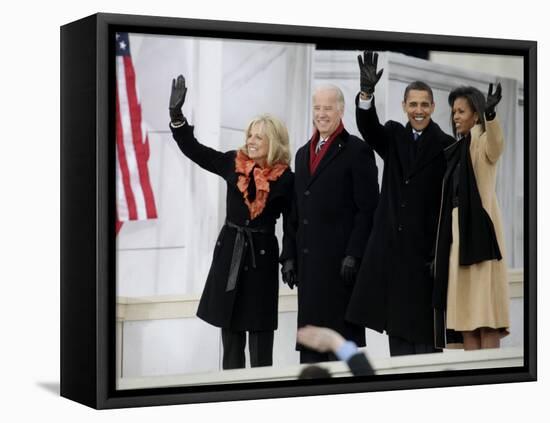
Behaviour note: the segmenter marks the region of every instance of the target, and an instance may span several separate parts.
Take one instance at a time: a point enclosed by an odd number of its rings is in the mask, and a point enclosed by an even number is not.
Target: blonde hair
[[[253,126],[257,124],[261,124],[260,132],[267,137],[269,146],[268,147],[268,153],[266,161],[268,166],[272,166],[278,163],[289,165],[291,160],[290,155],[289,137],[287,129],[284,123],[275,116],[268,114],[262,114],[252,119],[248,124],[245,130],[245,143],[239,150],[248,156],[248,152],[246,144],[246,140],[250,136],[250,132]]]

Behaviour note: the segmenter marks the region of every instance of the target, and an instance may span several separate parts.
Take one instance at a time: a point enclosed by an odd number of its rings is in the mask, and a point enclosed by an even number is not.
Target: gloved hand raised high
[[[485,116],[488,121],[493,120],[496,115],[496,109],[495,111],[496,106],[500,101],[502,97],[502,90],[501,85],[502,84],[498,83],[494,93],[493,92],[493,85],[491,82],[487,96],[486,103]]]
[[[182,107],[184,103],[187,90],[187,88],[185,85],[185,79],[182,75],[178,75],[177,80],[173,78],[169,106],[169,111],[171,122],[174,124],[181,124],[186,120],[182,112]]]
[[[377,69],[378,53],[369,52],[368,50],[363,53],[364,59],[358,54],[358,60],[360,71],[360,90],[369,96],[372,95],[375,89],[375,86],[383,73],[383,68],[377,74]]]

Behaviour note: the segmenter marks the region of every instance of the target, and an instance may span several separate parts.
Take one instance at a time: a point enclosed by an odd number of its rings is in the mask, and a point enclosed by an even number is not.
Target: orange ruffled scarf
[[[276,181],[288,167],[288,165],[279,163],[272,166],[263,168],[255,167],[256,163],[242,152],[238,150],[235,162],[235,170],[239,175],[237,185],[238,189],[243,195],[244,201],[248,208],[252,219],[261,214],[265,207],[270,189],[269,181]],[[250,181],[250,175],[253,169],[253,175],[256,187],[256,197],[251,203],[248,198],[248,188]]]

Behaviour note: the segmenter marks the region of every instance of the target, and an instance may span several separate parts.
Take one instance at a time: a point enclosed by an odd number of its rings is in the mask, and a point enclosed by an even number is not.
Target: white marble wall
[[[515,80],[522,81],[524,77],[523,57],[469,53],[465,54],[461,53],[437,51],[431,51],[429,57],[431,62],[445,64],[457,68],[461,68],[476,71],[483,69],[483,72],[495,75],[499,77],[515,79]]]
[[[327,82],[335,83],[343,89],[346,98],[345,125],[350,132],[359,135],[355,123],[354,100],[359,84],[355,52],[314,52],[313,46],[276,43],[266,43],[142,35],[130,35],[130,41],[145,122],[149,130],[150,154],[149,168],[159,216],[156,220],[125,223],[117,238],[117,294],[123,297],[136,297],[166,295],[200,295],[210,263],[213,245],[224,218],[225,186],[219,179],[196,166],[181,154],[168,129],[168,103],[171,79],[181,73],[185,75],[189,87],[183,113],[195,127],[197,138],[203,143],[223,151],[236,148],[244,142],[243,128],[254,115],[266,112],[279,116],[288,125],[293,153],[309,138],[311,131],[311,93],[314,85]],[[121,332],[122,375],[127,377],[214,371],[220,369],[221,348],[218,330],[195,318],[124,322]],[[393,54],[382,54],[379,64],[387,69],[377,89],[377,106],[383,119],[405,120],[400,105],[405,84],[416,78],[427,80],[434,88],[436,107],[435,119],[444,129],[449,130],[446,96],[461,75],[470,83],[473,78],[483,88],[492,77],[478,73],[468,73],[449,67]],[[279,329],[275,334],[274,365],[281,366],[298,363],[298,355],[294,350],[296,327],[296,312],[284,312],[279,315]],[[388,357],[386,336],[367,330],[370,357]],[[513,335],[505,341],[511,345],[521,344],[523,311],[518,299],[513,305]],[[378,159],[380,177],[383,163]]]
[[[186,319],[169,319],[142,321],[132,321],[124,323],[122,344],[122,356],[123,354],[121,377],[157,376],[171,374],[186,374],[216,371],[220,368],[220,334],[217,329],[197,318],[188,318]]]
[[[220,216],[219,192],[221,188],[219,178],[200,169],[183,156],[172,138],[168,128],[168,102],[172,77],[180,73],[185,75],[190,87],[184,109],[185,115],[197,122],[209,122],[209,125],[198,125],[197,134],[203,143],[221,149],[220,138],[221,41],[179,39],[172,37],[146,36],[130,37],[131,50],[134,43],[140,47],[132,52],[143,112],[143,119],[149,131],[150,155],[149,166],[151,181],[159,216],[156,220],[126,223],[117,238],[118,258],[118,276],[117,293],[122,296],[144,296],[189,293],[202,291],[203,281],[209,267],[213,244],[219,228]],[[199,64],[207,60],[212,66],[202,66],[199,77]],[[202,97],[198,105],[199,93]]]

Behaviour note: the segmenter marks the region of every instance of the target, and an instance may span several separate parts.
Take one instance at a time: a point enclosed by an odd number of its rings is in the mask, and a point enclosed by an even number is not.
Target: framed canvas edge
[[[537,380],[536,321],[536,69],[537,44],[533,41],[494,39],[327,28],[188,19],[99,13],[88,18],[96,20],[96,84],[96,169],[97,191],[93,193],[96,197],[96,233],[93,242],[96,247],[96,266],[95,297],[97,330],[95,334],[96,362],[90,364],[95,371],[96,395],[94,401],[78,401],[96,408],[112,408],[284,397],[424,388],[531,381]],[[529,282],[525,284],[525,365],[521,368],[496,369],[488,374],[472,374],[468,371],[456,371],[449,375],[410,374],[359,382],[355,378],[336,384],[305,384],[301,386],[271,386],[263,382],[253,383],[254,387],[242,388],[235,386],[221,392],[221,385],[212,385],[212,391],[177,393],[165,389],[143,390],[137,393],[114,390],[114,347],[115,343],[113,286],[115,277],[112,266],[114,262],[114,213],[108,208],[114,189],[108,183],[114,174],[113,155],[108,142],[113,123],[110,111],[110,97],[114,88],[109,86],[115,67],[109,61],[109,34],[114,28],[127,26],[156,33],[173,33],[190,29],[199,31],[213,27],[230,37],[240,34],[247,36],[296,36],[327,39],[350,38],[388,41],[392,43],[402,43],[403,37],[414,35],[415,44],[435,45],[439,48],[466,49],[486,48],[490,50],[515,51],[522,53],[527,76],[525,88],[527,98],[525,139],[529,141],[525,158],[525,180],[527,196],[524,207],[529,236],[525,243],[525,262],[526,278]]]

